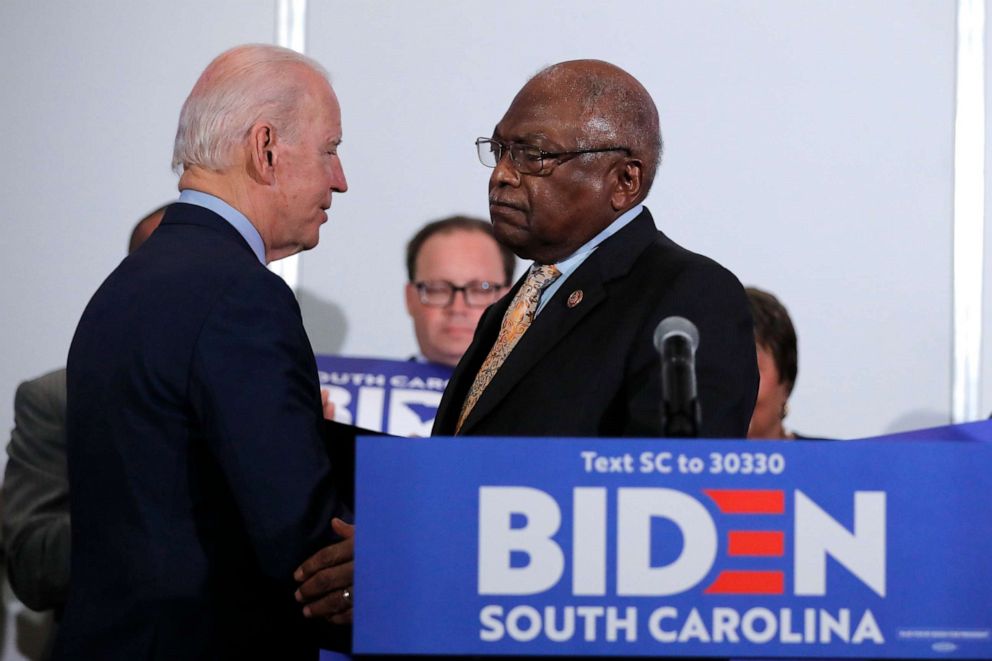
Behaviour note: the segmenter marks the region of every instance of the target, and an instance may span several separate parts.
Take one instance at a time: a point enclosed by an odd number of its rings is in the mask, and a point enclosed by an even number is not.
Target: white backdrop
[[[571,57],[600,57],[624,66],[644,82],[661,108],[666,158],[649,203],[664,231],[685,246],[716,257],[743,280],[777,292],[793,314],[800,334],[800,373],[789,422],[803,432],[848,437],[947,421],[949,409],[952,156],[955,4],[949,0],[925,2],[631,2],[620,7],[593,0],[562,2],[310,2],[308,51],[330,69],[344,109],[343,161],[352,190],[336,199],[319,248],[303,256],[301,300],[316,349],[359,355],[407,356],[415,348],[401,300],[403,244],[422,222],[458,211],[484,215],[487,172],[475,159],[472,141],[490,132],[520,85],[542,65]],[[273,40],[275,13],[271,0],[173,0],[156,3],[5,0],[0,6],[0,120],[7,136],[0,213],[3,230],[0,345],[0,430],[10,429],[16,383],[63,364],[76,321],[89,295],[123,255],[129,227],[146,211],[174,196],[175,178],[168,168],[177,110],[200,70],[218,51],[240,42]],[[982,410],[992,409],[992,397],[986,392]],[[987,350],[983,374],[992,372]]]

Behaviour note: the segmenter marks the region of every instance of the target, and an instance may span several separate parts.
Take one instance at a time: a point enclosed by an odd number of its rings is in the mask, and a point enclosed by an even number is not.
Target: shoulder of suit
[[[299,310],[299,304],[293,291],[281,277],[256,261],[252,267],[240,269],[230,273],[224,285],[220,290],[215,305],[219,303],[238,301],[237,305],[253,304],[260,308],[285,310],[292,309]]]
[[[659,231],[654,239],[641,254],[638,259],[640,266],[649,268],[654,264],[666,264],[670,266],[687,267],[707,269],[711,268],[726,269],[713,259],[705,255],[694,252],[675,242]]]
[[[286,297],[295,298],[295,294],[283,278],[256,261],[260,268],[254,268],[246,271],[243,277],[246,282],[270,294],[282,297]]]
[[[643,284],[642,296],[648,299],[656,298],[660,301],[689,296],[697,296],[699,292],[705,293],[706,298],[716,304],[730,300],[746,306],[746,298],[740,281],[731,271],[710,257],[688,250],[659,233],[658,238],[639,256],[630,273],[632,280]]]
[[[236,248],[258,262],[258,258],[245,239],[234,226],[214,211],[197,205],[181,203],[175,203],[170,209],[160,226],[174,233],[174,237],[184,237],[186,232],[192,232],[199,242],[207,241],[212,245],[218,244],[227,248]],[[162,236],[158,231],[154,235]]]
[[[224,219],[211,210],[187,204],[183,206],[182,212],[172,219],[173,239],[170,243],[145,244],[148,250],[139,251],[134,255],[145,260],[160,263],[165,259],[176,264],[176,269],[193,277],[205,277],[214,282],[222,283],[221,289],[236,287],[261,288],[272,293],[293,295],[281,278],[263,265],[242,236]],[[183,247],[182,255],[176,258],[176,252]],[[194,219],[198,222],[184,222],[185,218]],[[175,273],[167,273],[165,277],[175,277]]]
[[[677,243],[658,230],[655,239],[641,257],[647,256],[651,259],[659,259],[672,260],[703,269],[711,269],[731,273],[728,269],[714,259],[706,255],[695,252]]]

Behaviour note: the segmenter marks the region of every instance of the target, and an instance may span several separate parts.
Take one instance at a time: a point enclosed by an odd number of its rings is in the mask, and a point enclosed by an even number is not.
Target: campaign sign
[[[436,364],[384,359],[318,355],[316,357],[321,388],[329,390],[329,398],[335,405],[335,421],[398,436],[429,436],[441,397],[452,371],[450,367]]]
[[[358,443],[354,649],[356,653],[550,655],[992,659],[992,443],[918,441],[784,442],[618,439],[477,438],[398,439],[362,437]]]

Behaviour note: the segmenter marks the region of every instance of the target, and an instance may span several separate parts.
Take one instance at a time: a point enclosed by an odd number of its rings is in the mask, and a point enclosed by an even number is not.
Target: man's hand
[[[327,420],[334,421],[335,409],[335,404],[329,399],[330,393],[329,389],[321,388],[321,396],[323,412],[323,417]]]
[[[294,573],[294,578],[301,584],[295,595],[298,602],[305,604],[303,611],[305,617],[321,617],[335,624],[348,624],[352,622],[352,594],[354,567],[354,527],[335,517],[332,521],[332,528],[343,540],[320,550],[302,564]]]

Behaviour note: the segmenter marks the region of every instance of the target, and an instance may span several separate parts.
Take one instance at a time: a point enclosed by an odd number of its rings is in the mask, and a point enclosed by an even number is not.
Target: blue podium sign
[[[992,443],[921,441],[771,442],[614,439],[482,438],[397,439],[364,437],[357,446],[356,552],[354,649],[356,653],[546,655],[888,658],[992,658]]]

